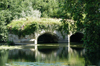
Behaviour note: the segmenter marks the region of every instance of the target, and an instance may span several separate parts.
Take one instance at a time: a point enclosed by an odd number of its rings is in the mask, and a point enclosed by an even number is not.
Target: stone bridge
[[[42,29],[41,28],[35,31],[35,32],[28,35],[25,35],[25,36],[20,36],[20,37],[17,34],[11,33],[8,34],[8,39],[9,41],[13,41],[15,44],[40,44],[40,43],[67,43],[67,42],[75,42],[76,41],[76,42],[79,42],[82,38],[83,37],[83,32],[82,31],[79,31],[75,33],[66,34],[66,33],[64,33],[64,31],[62,32],[59,30],[56,29],[57,27],[56,26],[59,23],[59,24],[62,24],[59,22],[60,20],[53,20],[53,19],[49,19],[47,20],[47,19],[43,19],[41,18],[41,19],[37,19],[37,21],[34,22],[33,23],[31,18],[31,22],[30,21],[29,19],[22,20],[20,21],[19,19],[18,22],[16,21],[15,22],[11,22],[11,24],[9,25],[9,27],[8,27],[9,29],[14,29],[15,30],[15,28],[18,28],[18,30],[21,29],[20,27],[23,27],[23,23],[24,25],[30,24],[28,25],[29,27],[34,26],[34,24],[36,24],[37,26],[41,26],[41,27],[44,26],[44,24],[48,27],[45,27],[46,29],[44,29],[44,27]],[[33,21],[36,20],[36,19],[33,19]],[[39,24],[35,23],[38,22]],[[53,26],[53,28],[50,28],[51,27]],[[22,31],[24,28],[22,28]],[[42,26],[40,25],[43,24]],[[45,23],[47,23],[46,25]],[[14,24],[15,26],[13,26]],[[42,22],[39,22],[42,21]],[[19,24],[22,23],[22,24]],[[18,25],[21,25],[21,26]],[[49,26],[49,29],[48,26]],[[27,21],[25,22],[25,21]],[[54,21],[56,21],[54,22]],[[53,23],[51,24],[51,23]],[[19,28],[18,27],[19,26]],[[45,20],[45,21],[44,20]],[[29,23],[30,22],[30,23]],[[32,23],[32,24],[31,23]],[[16,24],[16,25],[15,24]],[[30,29],[29,29],[30,30]],[[27,31],[27,30],[26,30]],[[63,33],[63,34],[62,34]]]
[[[34,44],[47,43],[62,43],[75,42],[80,42],[80,41],[83,37],[84,36],[83,33],[79,32],[77,32],[73,34],[68,34],[64,33],[65,39],[63,36],[60,31],[54,30],[55,31],[43,30],[39,32],[35,32],[34,34],[29,35],[25,35],[25,37],[22,37],[22,35],[19,39],[18,35],[13,34],[9,34],[8,38],[9,40],[14,42],[16,44]]]
[[[13,34],[9,34],[8,38],[9,40],[14,42],[16,44],[30,44],[31,42],[31,44],[35,43],[33,44],[46,43],[64,43],[69,42],[69,38],[67,37],[70,36],[65,33],[65,38],[63,38],[63,36],[60,31],[55,30],[53,31],[43,30],[39,32],[35,32],[34,34],[29,35],[25,35],[25,37],[22,37],[22,35],[19,39],[18,35]]]

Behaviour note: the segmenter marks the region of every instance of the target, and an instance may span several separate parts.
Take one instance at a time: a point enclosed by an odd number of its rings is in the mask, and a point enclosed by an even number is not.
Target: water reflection
[[[36,56],[35,59],[36,57],[36,61],[41,62],[49,63],[53,63],[60,62],[58,63],[63,62],[63,65],[77,66],[85,66],[85,60],[83,56],[84,56],[85,52],[86,51],[82,48],[74,48],[74,49],[70,47],[67,47],[71,45],[64,45],[66,44],[62,45],[60,43],[60,45],[55,47],[55,50],[54,48],[49,46],[49,47],[42,48],[42,46],[39,46],[37,51],[35,52],[37,52],[35,56]],[[51,48],[53,50],[50,50]],[[48,51],[49,49],[49,52],[46,51]]]
[[[85,66],[85,60],[83,56],[84,54],[84,49],[74,49],[76,48],[72,49],[71,47],[69,54],[69,58],[68,56],[69,60],[68,58],[70,66]]]
[[[36,52],[38,53],[36,53],[37,55],[36,56],[36,60],[40,62],[40,61],[43,62],[49,63],[62,62],[63,58],[64,60],[68,60],[66,59],[68,55],[68,47],[62,47],[56,46],[58,47],[50,47],[52,48],[48,47],[40,49],[42,48],[40,46]],[[49,50],[48,52],[46,51]],[[51,49],[52,49],[52,50],[51,51]]]
[[[35,51],[34,50],[26,49],[13,49],[15,50],[10,50],[9,53],[9,61],[10,63],[13,59],[13,61],[26,62],[34,62],[35,60]]]
[[[100,51],[99,53],[100,49],[99,51],[93,52],[86,52],[85,54],[85,58],[86,64],[84,65],[89,65],[100,66]]]
[[[5,63],[7,63],[8,57],[8,55],[9,51],[7,50],[0,50],[0,66],[5,66]]]
[[[39,47],[35,50],[37,50],[42,53],[46,54],[50,54],[55,51],[58,50],[59,47],[57,46],[45,46],[41,45],[43,46],[37,46]]]
[[[38,46],[37,44],[37,48],[34,50],[29,48],[25,49],[24,47],[24,49],[20,49],[6,50],[0,50],[0,66],[5,66],[6,63],[6,65],[8,64],[13,66],[17,66],[15,65],[20,66],[18,65],[27,66],[40,66],[38,65],[43,66],[86,66],[91,65],[100,66],[100,56],[99,58],[100,54],[99,52],[90,53],[86,52],[85,53],[85,49],[81,47],[75,47],[66,45],[68,44],[64,45],[66,44],[62,45],[60,44],[56,46],[52,45],[54,46],[49,45],[51,46],[44,46],[42,45]]]

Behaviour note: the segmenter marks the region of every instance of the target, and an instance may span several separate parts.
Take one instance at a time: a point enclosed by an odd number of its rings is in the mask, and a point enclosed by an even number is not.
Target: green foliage
[[[14,20],[9,24],[7,26],[10,33],[16,34],[20,36],[22,35],[25,36],[23,35],[28,35],[34,33],[36,31],[38,31],[44,29],[50,29],[55,30],[59,29],[59,27],[61,23],[60,24],[60,19],[56,19],[46,18],[21,18],[23,19],[15,20]]]
[[[64,8],[66,12],[65,12],[64,16],[65,15],[64,19],[68,19],[68,16],[76,22],[73,24],[77,26],[77,28],[75,29],[79,30],[83,29],[84,31],[84,36],[83,41],[84,39],[84,45],[88,51],[93,52],[98,49],[100,43],[99,39],[100,41],[100,26],[99,28],[100,24],[100,18],[99,20],[100,14],[99,16],[100,12],[100,1],[98,0],[66,0],[66,3],[63,8]],[[70,26],[70,25],[67,24],[69,23],[64,23],[66,22],[64,21],[61,23],[65,25],[62,25],[65,26],[67,25],[69,26],[66,27],[70,27],[70,28],[72,27],[74,29],[72,25],[71,27]],[[68,28],[65,28],[64,29],[69,31]],[[69,12],[69,16],[68,14]],[[70,23],[71,25],[71,21]]]
[[[62,19],[60,28],[59,28],[63,33],[63,31],[68,34],[72,33],[70,32],[75,33],[77,30],[76,22],[72,21],[74,20],[68,19]]]
[[[3,16],[8,14],[4,14],[7,12],[5,11],[1,11],[0,14],[0,43],[2,41],[6,41],[7,39],[7,32],[6,21],[5,23],[6,19],[6,16]]]
[[[62,6],[64,4],[64,0],[37,0],[39,1],[35,0],[17,0],[19,1],[13,0],[7,0],[9,1],[5,0],[1,0],[0,3],[0,10],[7,10],[11,11],[11,15],[13,16],[12,19],[19,18],[22,16],[20,14],[24,11],[26,14],[27,10],[29,12],[31,7],[31,11],[32,9],[35,10],[39,10],[41,13],[41,17],[55,17],[59,18],[64,16],[60,13],[63,13]],[[31,13],[27,13],[29,14]]]
[[[100,18],[99,20],[100,14],[99,16],[100,12],[100,9],[99,11],[100,7],[100,1],[98,0],[94,0],[96,1],[90,0],[92,1],[83,1],[86,3],[85,7],[86,11],[85,9],[86,16],[84,24],[85,28],[85,32],[84,43],[88,50],[89,48],[89,51],[93,51],[92,52],[96,50],[97,50],[100,45]],[[92,10],[91,11],[91,9],[92,9]]]
[[[6,32],[7,34],[6,25],[8,24],[14,19],[24,18],[29,17],[55,17],[59,18],[60,16],[59,14],[63,12],[61,11],[62,7],[61,5],[63,4],[63,0],[62,1],[60,0],[0,0],[0,31],[1,29],[0,34],[0,39],[3,39],[1,40],[0,41],[6,41],[7,36]],[[16,29],[20,28],[18,27],[23,25],[19,25],[13,28],[13,30],[14,32],[18,34],[18,33],[21,34],[22,30],[19,30],[19,31]],[[42,28],[46,25],[42,25],[41,28]],[[23,30],[23,32],[27,32],[25,31]],[[29,29],[24,28],[27,30]],[[19,32],[16,32],[17,30]],[[33,28],[35,29],[34,26]],[[31,27],[30,29],[32,29]],[[27,33],[28,35],[28,32]]]
[[[7,41],[7,44],[10,45],[14,45],[16,44],[12,41]]]

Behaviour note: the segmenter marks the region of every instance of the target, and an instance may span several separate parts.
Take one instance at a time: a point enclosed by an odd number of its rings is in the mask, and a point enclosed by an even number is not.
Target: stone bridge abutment
[[[11,41],[12,41],[16,44],[32,44],[45,43],[65,43],[69,42],[69,35],[65,34],[67,33],[63,33],[63,35],[62,35],[60,31],[54,30],[54,31],[40,30],[42,31],[38,31],[33,34],[29,35],[25,35],[24,38],[22,35],[19,39],[18,35],[13,34],[9,34],[8,38],[10,42]],[[64,34],[65,38],[63,37]]]

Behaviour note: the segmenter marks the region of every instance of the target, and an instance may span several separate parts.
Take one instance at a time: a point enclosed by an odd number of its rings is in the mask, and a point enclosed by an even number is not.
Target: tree
[[[3,42],[7,41],[7,33],[8,35],[6,24],[8,24],[4,21],[6,21],[6,17],[3,15],[6,15],[4,14],[8,12],[5,11],[1,11],[0,14],[0,42],[2,42],[3,40]]]
[[[65,20],[66,19],[68,19],[68,16],[71,17],[69,18],[74,20],[74,25],[78,26],[77,27],[77,30],[84,29],[84,39],[83,37],[84,44],[84,48],[85,46],[87,50],[91,52],[93,52],[97,50],[100,43],[99,39],[100,41],[100,21],[99,23],[100,19],[99,17],[100,17],[99,13],[100,15],[100,1],[98,0],[66,0],[63,8],[64,8],[66,12],[65,12],[64,16],[65,15],[63,23],[64,28],[65,27],[64,29],[69,30],[67,31],[72,30],[67,28],[66,27],[67,24],[67,27],[69,27],[73,29],[74,29],[74,27],[69,25],[71,25],[71,22],[67,22],[66,24]],[[68,14],[69,12],[69,16]]]
[[[100,12],[100,9],[99,11],[100,7],[100,1],[98,0],[93,1],[95,0],[90,0],[88,1],[83,1],[86,3],[85,8],[86,17],[84,21],[85,31],[84,43],[87,49],[92,52],[97,50],[100,45],[100,17],[99,19],[100,15],[99,16]]]

